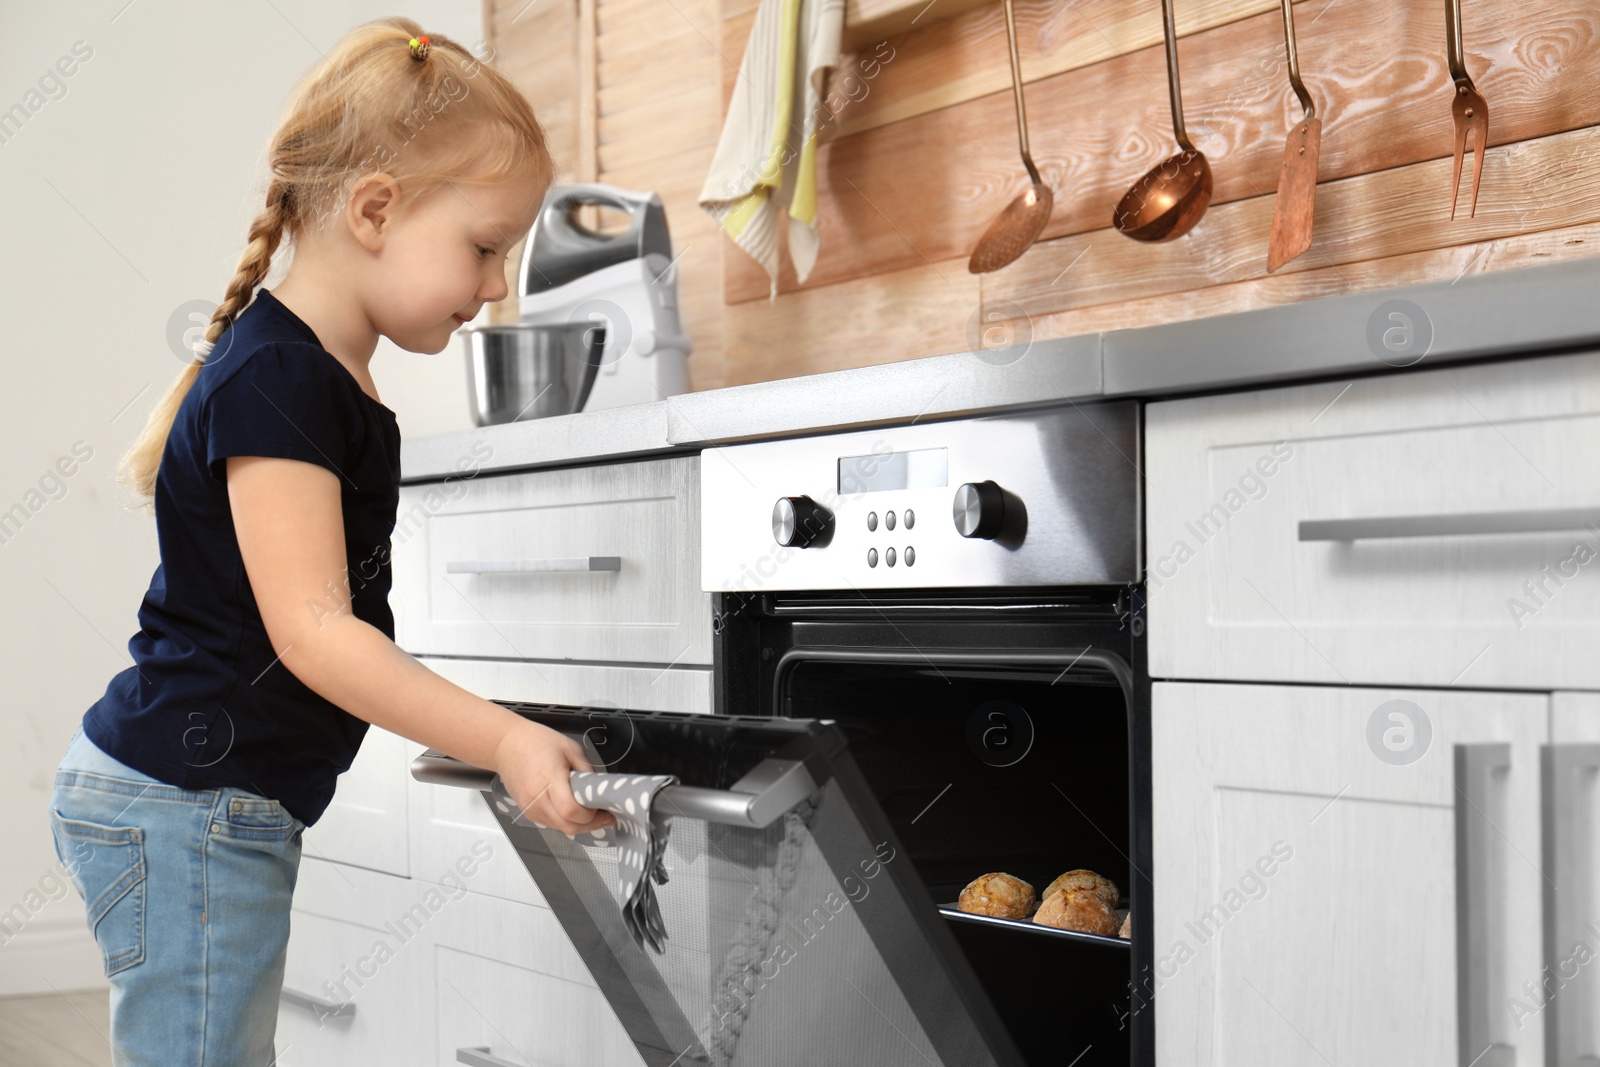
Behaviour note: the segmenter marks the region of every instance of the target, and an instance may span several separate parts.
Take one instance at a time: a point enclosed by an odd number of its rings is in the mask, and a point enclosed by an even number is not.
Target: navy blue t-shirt
[[[229,506],[225,459],[229,456],[287,457],[317,464],[339,475],[352,613],[393,638],[389,553],[398,500],[400,433],[394,412],[367,394],[350,372],[323,348],[311,328],[264,288],[217,341],[175,414],[154,485],[155,518],[161,559],[138,613],[140,628],[127,644],[135,665],[117,674],[83,719],[84,734],[110,756],[161,781],[192,790],[234,785],[277,800],[308,827],[317,821],[333,796],[337,775],[350,767],[369,724],[316,694],[279,662],[265,630],[242,560]],[[345,591],[329,589],[321,610],[331,613],[341,607]]]

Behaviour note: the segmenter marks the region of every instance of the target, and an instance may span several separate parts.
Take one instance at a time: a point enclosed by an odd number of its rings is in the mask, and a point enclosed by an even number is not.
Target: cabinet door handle
[[[1542,856],[1545,873],[1543,918],[1545,977],[1555,976],[1564,983],[1544,1008],[1547,1063],[1554,1067],[1600,1067],[1600,1036],[1587,1008],[1595,1002],[1593,964],[1582,965],[1571,979],[1565,978],[1577,943],[1583,936],[1593,889],[1592,869],[1599,856],[1593,846],[1595,830],[1588,817],[1593,790],[1600,787],[1600,744],[1586,743],[1541,746]]]
[[[284,1002],[310,1010],[320,1019],[326,1016],[354,1017],[358,1006],[352,1001],[335,1001],[326,999],[283,986],[280,993],[280,999]]]
[[[446,573],[505,574],[522,574],[620,571],[622,559],[618,556],[586,556],[576,557],[499,560],[451,560],[446,563]]]
[[[1457,1006],[1458,1053],[1460,1067],[1515,1067],[1516,1055],[1513,1047],[1492,1041],[1490,1019],[1497,1016],[1490,946],[1497,933],[1490,899],[1494,870],[1491,842],[1496,833],[1488,818],[1496,773],[1508,772],[1511,766],[1510,745],[1505,743],[1454,745],[1457,954]],[[1497,910],[1503,918],[1504,906]]]
[[[1600,524],[1600,508],[1575,508],[1520,511],[1403,516],[1382,518],[1303,520],[1298,523],[1298,540],[1302,542],[1332,541],[1343,542],[1365,539],[1561,532],[1592,529]]]
[[[476,1046],[474,1047],[461,1047],[456,1050],[456,1062],[469,1065],[473,1067],[521,1067],[509,1060],[492,1055],[490,1051],[490,1046]]]

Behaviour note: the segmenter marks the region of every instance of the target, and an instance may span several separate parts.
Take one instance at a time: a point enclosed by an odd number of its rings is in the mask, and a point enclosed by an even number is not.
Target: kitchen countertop
[[[697,451],[708,446],[1126,396],[1157,398],[1307,379],[1382,374],[1474,359],[1551,354],[1600,346],[1600,263],[1600,257],[1437,282],[1365,292],[1164,325],[1045,340],[1009,349],[962,352],[671,396],[658,402],[519,422],[406,440],[402,444],[402,482],[435,480],[474,465],[478,471],[533,469]],[[1397,352],[1384,348],[1385,330]]]

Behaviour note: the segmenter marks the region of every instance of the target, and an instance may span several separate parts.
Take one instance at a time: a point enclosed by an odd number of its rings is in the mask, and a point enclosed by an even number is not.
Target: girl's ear
[[[385,172],[377,171],[363,177],[357,184],[346,206],[346,222],[358,243],[371,252],[379,251],[398,214],[401,197],[398,182]]]

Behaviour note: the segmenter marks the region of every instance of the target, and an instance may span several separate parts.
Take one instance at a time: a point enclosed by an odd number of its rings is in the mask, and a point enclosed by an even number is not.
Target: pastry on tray
[[[1131,939],[1131,911],[1123,921],[1122,925],[1118,932],[1118,936],[1124,939]]]
[[[1041,900],[1047,900],[1061,888],[1072,888],[1088,890],[1098,894],[1109,909],[1115,909],[1120,901],[1120,893],[1115,883],[1092,871],[1080,869],[1075,869],[1060,875],[1049,884],[1042,895]]]
[[[1006,873],[995,872],[982,875],[971,882],[960,892],[957,908],[963,912],[1008,919],[1027,919],[1034,911],[1036,904],[1036,891],[1031,884]]]
[[[1034,922],[1056,928],[1107,936],[1117,936],[1119,924],[1116,914],[1105,902],[1101,894],[1089,889],[1068,887],[1059,889],[1044,900],[1033,917]]]

